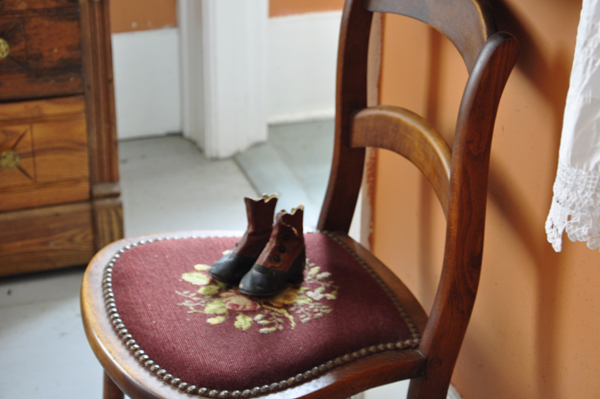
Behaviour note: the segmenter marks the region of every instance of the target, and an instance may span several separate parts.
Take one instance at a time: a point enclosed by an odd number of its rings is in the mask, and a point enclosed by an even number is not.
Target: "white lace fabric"
[[[548,240],[552,245],[555,251],[560,252],[562,248],[562,236],[565,229],[570,241],[587,241],[588,248],[595,249],[600,248],[600,173],[572,168],[559,163],[557,175],[554,185],[554,195],[548,218],[546,222],[546,229]]]
[[[570,240],[586,242],[589,248],[594,249],[600,248],[600,0],[584,0],[578,29],[575,52],[565,110],[559,154],[558,170],[553,189],[554,195],[545,227],[548,239],[555,251],[560,252],[562,248],[562,237],[565,230]]]

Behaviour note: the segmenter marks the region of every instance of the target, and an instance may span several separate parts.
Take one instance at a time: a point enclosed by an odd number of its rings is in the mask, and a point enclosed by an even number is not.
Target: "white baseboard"
[[[408,380],[398,382],[374,388],[353,397],[357,399],[385,399],[393,397],[396,398],[405,398],[407,395],[410,381]],[[447,399],[462,399],[461,395],[457,391],[454,386],[450,385],[447,397]]]
[[[267,31],[268,44],[267,81],[267,119],[269,123],[282,123],[333,117],[335,104],[335,80],[338,42],[341,19],[341,11],[302,14],[269,19]]]
[[[180,77],[179,35],[177,27],[136,32],[117,33],[112,35],[113,63],[115,86],[115,99],[117,115],[117,130],[119,139],[126,139],[157,135],[174,132],[181,132],[181,100]]]
[[[463,399],[459,392],[457,391],[453,385],[450,385],[447,398],[450,399]]]
[[[335,108],[330,108],[328,109],[321,109],[309,111],[301,112],[292,112],[284,114],[272,115],[267,118],[267,122],[271,125],[291,123],[314,121],[324,120],[329,119],[333,119],[335,116]]]

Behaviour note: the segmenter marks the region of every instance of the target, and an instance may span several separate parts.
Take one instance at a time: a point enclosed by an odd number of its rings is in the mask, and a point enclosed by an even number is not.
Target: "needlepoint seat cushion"
[[[283,389],[319,375],[331,369],[377,352],[413,348],[419,343],[419,334],[399,304],[375,275],[351,250],[333,236],[326,233],[305,234],[307,263],[303,283],[299,286],[291,286],[275,297],[256,299],[241,295],[237,289],[214,280],[208,275],[208,267],[235,244],[236,237],[197,237],[143,241],[120,250],[105,267],[103,285],[108,317],[130,353],[155,376],[185,392],[206,396],[253,396]]]

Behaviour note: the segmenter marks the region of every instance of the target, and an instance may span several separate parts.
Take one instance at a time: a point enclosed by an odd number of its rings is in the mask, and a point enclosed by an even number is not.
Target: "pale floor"
[[[267,145],[258,146],[234,159],[209,161],[191,144],[179,136],[173,136],[124,142],[120,143],[121,182],[126,236],[181,229],[213,229],[244,230],[246,225],[243,197],[265,192],[277,192],[281,195],[280,207],[288,209],[300,202],[307,206],[306,226],[314,226],[328,177],[328,165],[331,152],[332,122],[272,127],[270,131],[271,142]],[[82,326],[79,305],[79,290],[84,268],[78,268],[0,279],[0,399],[41,398],[50,399],[101,398],[102,369],[88,346]],[[406,384],[400,383],[367,392],[367,399],[405,396]],[[257,159],[271,162],[265,172],[253,167]],[[276,173],[273,178],[266,178],[264,173]],[[307,150],[319,147],[316,155]]]

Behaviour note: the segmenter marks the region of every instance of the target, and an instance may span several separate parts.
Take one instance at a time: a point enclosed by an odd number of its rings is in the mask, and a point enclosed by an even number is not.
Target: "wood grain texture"
[[[89,199],[89,165],[86,123],[82,96],[52,100],[43,100],[14,103],[0,104],[0,152],[9,149],[21,154],[21,162],[16,170],[0,170],[0,210],[9,210],[80,201]]]
[[[83,45],[86,50],[84,54],[84,67],[86,83],[85,93],[90,155],[90,180],[93,185],[106,182],[118,182],[119,178],[118,159],[118,145],[116,131],[116,114],[114,100],[114,88],[109,13],[109,0],[99,2],[87,0],[81,0],[81,17],[83,41]]]
[[[57,215],[64,219],[60,229],[66,234],[85,230],[85,239],[72,239],[73,249],[57,251],[50,247],[47,258],[41,255],[43,246],[21,234],[17,237],[22,240],[22,252],[9,254],[12,263],[24,259],[23,267],[5,268],[4,274],[27,272],[84,263],[88,261],[94,248],[121,237],[123,232],[119,189],[98,189],[97,183],[118,183],[118,166],[108,8],[108,1],[64,0],[0,0],[0,35],[10,42],[11,54],[0,63],[0,149],[14,149],[21,157],[21,171],[0,172],[0,218],[7,220],[15,218],[15,229],[25,229],[18,223],[33,224],[49,220],[59,226],[43,212],[48,209],[71,209],[72,205],[62,207],[32,209],[41,206],[78,203],[85,211],[60,211]],[[41,228],[41,240],[53,234]],[[15,146],[15,137],[28,130]],[[91,198],[91,191],[105,193]],[[27,256],[28,245],[34,252]],[[69,238],[60,236],[63,241]]]
[[[3,0],[0,4],[0,11],[6,12],[11,11],[19,11],[37,9],[59,8],[72,7],[76,7],[79,0]]]
[[[494,123],[502,91],[518,57],[519,47],[517,40],[508,33],[496,33],[488,39],[469,78],[459,112],[451,168],[450,195],[452,199],[449,208],[443,269],[435,300],[421,346],[424,353],[431,359],[426,375],[411,384],[410,394],[418,398],[441,397],[441,392],[449,386],[452,373],[472,311],[478,287],[483,249],[489,161]]]
[[[6,100],[74,94],[83,92],[81,29],[77,4],[63,4],[63,7],[52,8],[36,7],[29,8],[14,3],[7,5],[13,7],[3,12],[0,18],[0,37],[7,41],[10,47],[10,52],[7,58],[0,60],[0,100]],[[35,5],[31,2],[23,5]]]
[[[0,167],[0,189],[13,186],[17,186],[30,185],[35,183],[35,174],[33,156],[32,139],[31,130],[29,125],[16,125],[14,126],[0,127],[0,154],[7,152],[11,152],[18,155],[19,159],[17,165],[14,169],[9,169]]]
[[[34,159],[36,166],[36,181],[42,183],[69,180],[87,180],[89,176],[89,166],[86,127],[84,114],[77,117],[39,123],[32,125],[34,141]]]
[[[350,146],[355,147],[373,147],[391,150],[409,159],[428,179],[432,185],[446,215],[448,211],[448,205],[451,153],[450,147],[436,130],[424,119],[418,115],[408,110],[389,106],[368,107],[354,115],[351,131]]]
[[[81,4],[83,43],[88,50],[84,58],[84,67],[87,84],[85,90],[90,155],[90,181],[93,187],[95,240],[96,248],[99,249],[111,242],[123,237],[123,217],[120,199],[118,156],[118,146],[116,130],[116,113],[115,109],[109,13],[109,1],[98,2],[83,0]]]
[[[0,126],[17,123],[21,121],[30,123],[31,122],[47,120],[54,116],[64,116],[69,115],[84,114],[85,108],[85,104],[83,96],[71,96],[69,97],[62,97],[39,100],[14,102],[8,103],[0,103]]]
[[[41,183],[33,185],[11,187],[0,190],[0,212],[14,210],[23,209],[67,203],[89,200],[90,196],[90,186],[88,180],[72,180],[68,181],[49,183]]]
[[[92,188],[92,198],[96,200],[101,199],[110,198],[114,198],[119,197],[121,193],[120,184],[116,182],[107,182],[105,183],[101,183],[95,184]]]
[[[99,250],[114,241],[121,239],[124,235],[122,203],[120,199],[121,192],[119,183],[113,182],[95,184],[92,189],[95,241],[96,249]]]
[[[24,19],[24,28],[27,50],[27,66],[29,70],[37,70],[49,68],[81,68],[82,62],[81,33],[77,9],[70,10],[64,12],[47,15],[40,15]]]
[[[51,70],[46,70],[35,73],[28,72],[13,74],[9,76],[3,76],[0,80],[0,101],[28,99],[52,96],[62,96],[78,94],[82,92],[83,84],[83,79],[79,70],[74,70],[64,69],[59,71]]]
[[[104,373],[103,390],[103,399],[124,399],[124,395],[118,387],[112,380],[108,374]]]
[[[489,4],[484,0],[463,0],[455,2],[396,0],[347,1],[342,28],[338,61],[338,77],[335,151],[330,180],[318,228],[347,232],[360,180],[363,155],[351,152],[353,147],[361,148],[371,146],[387,148],[406,156],[422,170],[432,182],[447,217],[447,240],[441,281],[421,349],[428,358],[426,373],[411,384],[409,398],[442,398],[446,395],[452,372],[471,313],[477,288],[481,263],[490,144],[496,112],[501,93],[518,54],[518,45],[512,35],[495,33],[495,23]],[[464,93],[451,156],[448,146],[424,120],[416,115],[383,107],[367,110],[364,71],[366,45],[360,38],[368,34],[368,14],[364,10],[402,14],[426,22],[448,36],[460,51],[471,75]]]
[[[98,199],[93,201],[93,210],[95,249],[98,250],[111,243],[124,237],[123,214],[122,204],[120,198],[116,197],[114,198],[106,198]]]
[[[346,1],[342,20],[337,65],[335,135],[334,153],[329,181],[318,223],[317,228],[321,230],[348,232],[358,196],[360,188],[365,156],[365,150],[361,148],[351,148],[348,144],[350,139],[349,134],[353,114],[367,106],[367,86],[369,34],[371,29],[373,14],[364,10],[359,1]]]
[[[75,204],[6,213],[0,213],[0,276],[32,272],[39,270],[45,270],[70,265],[79,265],[87,263],[94,253],[91,211],[91,206],[87,203]]]
[[[460,0],[450,1],[428,0],[417,1],[411,0],[364,0],[363,4],[368,11],[393,13],[408,16],[424,22],[435,28],[451,40],[460,52],[466,64],[468,71],[472,70],[481,48],[489,36],[497,31],[496,23],[492,11],[491,6],[487,0]]]

